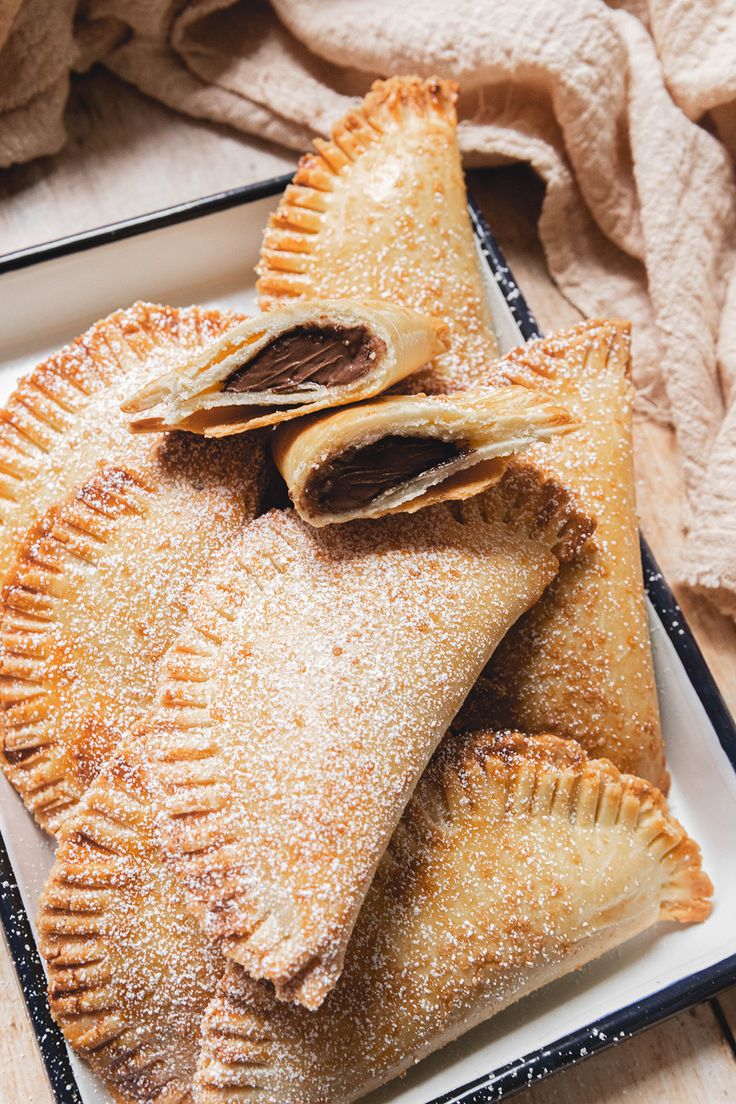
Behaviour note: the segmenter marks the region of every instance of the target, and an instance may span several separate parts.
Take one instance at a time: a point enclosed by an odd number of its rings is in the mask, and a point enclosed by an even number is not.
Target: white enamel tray
[[[660,925],[619,950],[527,998],[418,1065],[402,1079],[373,1094],[371,1103],[409,1104],[494,1100],[736,983],[736,730],[673,596],[644,547],[645,579],[649,595],[652,641],[672,785],[672,809],[703,848],[705,866],[716,886],[715,909],[706,923],[688,928]],[[19,374],[110,311],[142,298],[181,306],[195,302],[251,310],[255,302],[254,271],[264,222],[288,178],[278,178],[0,259],[0,401],[4,401]],[[47,1010],[43,970],[36,950],[34,924],[39,893],[52,862],[53,844],[37,829],[3,778],[0,809],[0,913],[53,1090],[63,1104],[111,1104],[111,1097],[79,1060],[69,1053]],[[487,262],[488,289],[500,342],[504,350],[537,334],[535,322],[483,220],[472,210],[480,248]]]

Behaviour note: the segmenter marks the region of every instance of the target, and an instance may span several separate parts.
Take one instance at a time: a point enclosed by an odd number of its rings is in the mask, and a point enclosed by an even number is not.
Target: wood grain
[[[533,1087],[517,1098],[525,1104],[651,1104],[730,1104],[736,1101],[736,1081],[733,1055],[728,1042],[722,1034],[712,1006],[707,1002],[604,1052]]]
[[[145,97],[100,69],[90,77],[73,79],[71,98],[66,120],[69,143],[58,155],[0,172],[0,254],[290,171],[296,165],[296,154],[242,136],[231,130],[187,119]]]
[[[5,1104],[53,1104],[53,1100],[35,1038],[25,1012],[25,1006],[12,961],[7,951],[4,938],[0,942],[0,1046],[0,1101]]]
[[[736,988],[733,988],[728,991],[719,997],[718,1003],[731,1044],[736,1056]]]
[[[295,163],[294,153],[264,146],[226,130],[182,118],[144,98],[105,73],[97,72],[75,84],[68,120],[71,142],[61,154],[0,174],[0,253],[286,171]],[[530,1104],[649,1104],[653,1100],[676,1104],[736,1104],[736,1068],[731,1031],[736,1030],[736,992],[730,992],[716,1005],[703,1005],[525,1091],[522,1098]],[[552,283],[535,229],[543,188],[527,168],[515,167],[471,174],[471,185],[544,331],[577,321],[579,314]],[[681,482],[674,437],[668,428],[640,419],[636,421],[637,480],[642,527],[664,572],[672,577],[681,535]],[[0,946],[0,1103],[8,1104],[53,1104],[7,951]],[[702,600],[678,589],[679,600],[731,709],[736,711],[736,626]]]

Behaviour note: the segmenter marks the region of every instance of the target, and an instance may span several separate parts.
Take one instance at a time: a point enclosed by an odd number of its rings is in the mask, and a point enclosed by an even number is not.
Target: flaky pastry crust
[[[132,743],[114,754],[62,829],[56,859],[40,902],[38,921],[41,952],[47,963],[50,1008],[70,1044],[89,1062],[120,1101],[150,1104],[192,1104],[191,1083],[196,1061],[200,1020],[224,967],[222,960],[185,909],[181,891],[159,858],[155,826],[141,762],[141,751]]]
[[[260,304],[266,309],[301,298],[345,296],[359,298],[370,295],[409,306],[445,321],[449,328],[449,349],[434,360],[430,370],[413,376],[405,388],[414,391],[451,391],[486,382],[488,364],[497,353],[491,313],[467,208],[467,200],[456,135],[456,85],[446,80],[397,77],[375,83],[361,105],[336,124],[330,141],[315,140],[316,152],[304,156],[264,235],[259,271]]]
[[[10,568],[0,600],[0,631],[3,647],[0,662],[0,748],[6,774],[42,827],[56,833],[100,768],[104,760],[145,709],[154,691],[157,663],[176,636],[191,585],[258,511],[263,482],[264,452],[262,443],[253,437],[209,444],[188,434],[174,434],[149,450],[148,462],[135,467],[108,466],[101,469],[31,527]]]
[[[315,1013],[280,1004],[233,964],[206,1014],[195,1091],[197,1104],[222,1104],[244,1099],[263,1104],[346,1104],[407,1069],[418,1060],[540,986],[575,969],[660,920],[698,922],[708,915],[712,888],[700,865],[699,850],[669,813],[661,794],[649,784],[621,773],[608,762],[589,760],[577,744],[542,735],[478,733],[446,741],[423,777],[393,837],[369,892],[347,952],[344,972],[335,990]]]
[[[448,737],[420,781],[378,869],[348,949],[345,973],[318,1012],[284,1006],[264,983],[253,982],[233,963],[217,992],[225,966],[211,940],[188,915],[183,894],[160,851],[147,781],[149,749],[144,729],[114,753],[62,830],[57,858],[40,905],[41,950],[47,960],[51,1009],[68,1038],[120,1098],[156,1104],[222,1104],[246,1097],[269,1104],[350,1100],[546,981],[561,976],[657,920],[700,921],[708,915],[711,886],[701,869],[698,849],[669,814],[661,795],[647,783],[621,775],[606,761],[589,761],[578,745],[553,738],[485,733]],[[200,1038],[197,1026],[210,996]]]
[[[335,298],[291,303],[241,322],[186,361],[153,380],[121,404],[123,412],[133,415],[128,426],[135,433],[158,432],[179,428],[217,438],[292,420],[313,412],[369,398],[404,380],[445,347],[446,326],[398,304],[365,298],[359,301]],[[227,379],[237,372],[247,374],[247,367],[272,345],[303,332],[361,332],[370,352],[360,374],[350,381],[326,383],[303,382],[299,384],[271,386],[264,383],[258,390],[233,391],[226,388]]]
[[[433,293],[438,297],[431,311],[450,325],[451,347],[428,384],[421,373],[412,384],[432,391],[518,382],[541,388],[587,423],[587,430],[536,453],[535,459],[573,485],[599,519],[599,540],[576,567],[563,571],[543,603],[507,641],[477,692],[471,696],[466,723],[549,731],[580,740],[593,755],[607,755],[622,769],[640,774],[666,790],[669,783],[664,757],[642,591],[631,455],[631,386],[628,379],[628,324],[595,320],[508,354],[514,371],[505,358],[491,363],[482,340],[491,323],[477,320],[489,310],[487,292],[477,274],[455,281],[455,271],[474,272],[478,252],[469,227],[455,235],[446,228],[464,223],[462,183],[458,167],[454,184],[435,193],[439,203],[450,197],[447,223],[425,193],[448,170],[441,141],[423,141],[429,133],[454,137],[454,88],[442,82],[397,78],[378,83],[361,108],[337,125],[333,142],[317,144],[318,154],[305,157],[263,239],[260,291],[264,304],[298,296],[351,291],[352,261],[357,255],[361,284],[426,309]],[[386,152],[398,184],[372,197],[371,183]],[[458,312],[467,301],[474,321],[466,331]],[[402,257],[384,245],[392,237]],[[407,171],[396,147],[405,147]],[[415,164],[415,142],[423,143]]]
[[[632,388],[630,380],[630,324],[618,320],[593,320],[515,350],[496,364],[497,383],[509,382],[543,390],[577,416],[582,426],[575,435],[529,451],[542,469],[563,479],[597,520],[597,530],[578,562],[565,566],[537,606],[525,616],[504,641],[467,702],[460,723],[466,727],[516,727],[533,733],[550,731],[578,740],[591,756],[610,758],[620,769],[644,777],[666,792],[669,784],[660,725],[642,578],[632,453]]]
[[[117,457],[132,462],[148,453],[149,444],[134,441],[126,432],[118,408],[123,397],[145,380],[186,357],[237,322],[239,315],[196,307],[178,309],[142,302],[116,312],[91,327],[83,335],[41,363],[21,380],[0,413],[0,563],[4,572],[30,524],[38,520],[49,505],[62,499],[76,484],[93,473],[95,466],[112,447]]]
[[[576,554],[592,526],[560,487],[529,467],[508,472],[496,488],[468,502],[430,508],[420,513],[316,530],[304,525],[292,511],[271,512],[251,524],[193,603],[188,623],[166,658],[150,725],[151,768],[168,856],[189,892],[190,903],[208,932],[222,939],[224,952],[275,985],[280,996],[315,1008],[337,981],[351,929],[376,865],[416,781],[486,659],[513,621],[540,596],[563,558]]]
[[[384,396],[372,402],[301,421],[277,432],[272,443],[275,461],[288,487],[290,498],[301,517],[315,527],[400,512],[412,512],[441,501],[465,500],[499,482],[511,458],[533,444],[576,429],[577,423],[566,410],[522,387],[506,387],[497,389],[471,390],[449,395]],[[382,442],[394,444],[398,452],[404,441],[445,442],[458,452],[456,456],[387,487],[368,501],[356,498],[350,484],[366,475],[353,458],[355,453]],[[335,507],[317,488],[337,483],[341,462],[350,466],[341,481],[341,494],[349,504]],[[385,468],[386,460],[380,455],[374,462],[379,471]]]

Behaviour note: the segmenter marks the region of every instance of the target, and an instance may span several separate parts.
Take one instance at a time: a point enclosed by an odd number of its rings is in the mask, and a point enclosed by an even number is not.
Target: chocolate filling
[[[385,352],[385,343],[362,326],[345,327],[338,325],[326,326],[302,325],[286,332],[268,344],[251,360],[233,372],[225,381],[222,388],[224,392],[284,391],[309,383],[328,387],[349,384],[368,372],[379,353]]]
[[[348,450],[333,459],[311,479],[306,492],[314,500],[321,511],[328,513],[350,512],[368,505],[382,494],[456,459],[466,451],[459,443],[442,440],[436,437],[389,435],[369,445]]]

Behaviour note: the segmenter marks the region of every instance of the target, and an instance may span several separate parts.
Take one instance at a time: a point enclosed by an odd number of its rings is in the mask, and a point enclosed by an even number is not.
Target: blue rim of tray
[[[431,1100],[427,1104],[482,1104],[509,1096],[541,1078],[565,1068],[717,994],[736,982],[736,954],[557,1040],[475,1080]],[[0,918],[47,1074],[58,1104],[83,1104],[63,1036],[49,1014],[44,971],[5,845],[0,833]],[[280,194],[292,178],[287,174],[16,252],[0,257],[0,275]],[[709,718],[728,759],[736,772],[736,727],[696,641],[645,540],[641,539],[644,584],[649,598]],[[525,340],[540,337],[539,327],[485,219],[471,199],[469,206],[471,219],[481,250]]]

